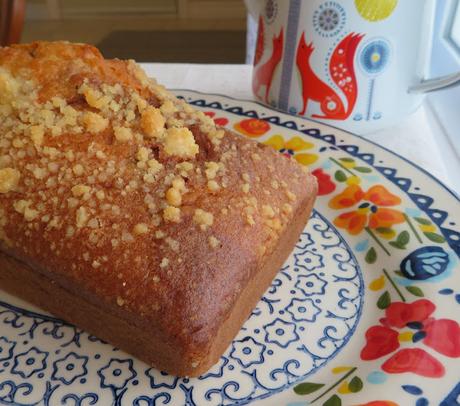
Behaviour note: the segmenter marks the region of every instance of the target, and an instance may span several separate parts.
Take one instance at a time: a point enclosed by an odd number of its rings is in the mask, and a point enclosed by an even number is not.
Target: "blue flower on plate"
[[[109,363],[97,372],[101,379],[101,386],[105,388],[109,387],[113,389],[120,389],[126,386],[128,382],[136,376],[136,372],[134,370],[132,365],[133,361],[129,359],[122,360],[118,359],[111,359]]]
[[[293,320],[298,321],[303,321],[314,322],[317,316],[322,310],[314,304],[312,299],[292,299],[289,305],[284,309],[292,315]]]
[[[449,255],[442,247],[434,246],[425,246],[417,249],[403,259],[400,266],[400,270],[406,278],[413,280],[424,280],[432,278],[444,272],[448,269],[450,261]]]
[[[0,361],[2,361],[10,359],[13,355],[13,350],[16,344],[16,342],[14,341],[10,341],[4,337],[0,337]]]
[[[167,374],[167,373],[154,368],[149,368],[145,373],[148,378],[149,378],[150,382],[150,386],[155,389],[159,388],[163,388],[174,389],[176,386],[179,378],[175,376]]]
[[[225,356],[221,356],[218,362],[212,367],[208,370],[208,372],[202,375],[197,379],[201,380],[205,380],[209,378],[221,378],[224,374],[225,368],[228,363],[229,363],[229,359]],[[230,369],[234,367],[232,365]]]
[[[314,242],[309,233],[305,232],[303,232],[300,237],[296,245],[296,248],[303,250],[310,246],[314,244]]]
[[[255,364],[260,364],[264,362],[263,354],[265,350],[266,346],[257,342],[251,337],[246,337],[241,340],[237,340],[232,343],[232,349],[230,355],[230,357],[234,359],[241,365],[245,368],[247,368]]]
[[[316,269],[324,267],[323,256],[307,250],[298,254],[294,254],[295,261],[295,265],[299,267],[303,268],[308,271],[312,271]]]
[[[48,356],[48,352],[44,352],[39,350],[35,347],[33,347],[25,352],[19,354],[15,357],[14,361],[14,365],[11,371],[14,374],[19,374],[23,378],[28,378],[36,373],[45,369],[46,367],[46,360]]]
[[[295,287],[299,289],[303,292],[305,296],[310,296],[318,294],[325,294],[325,287],[328,283],[315,274],[310,274],[308,275],[300,275],[295,285]]]
[[[53,366],[53,370],[52,379],[58,380],[66,385],[70,385],[78,378],[83,376],[87,374],[87,370],[86,366],[88,361],[88,357],[84,356],[80,356],[73,352],[71,352],[64,357],[56,361]]]
[[[276,318],[273,322],[263,327],[266,333],[265,340],[268,343],[273,343],[278,345],[283,348],[285,348],[291,343],[299,340],[299,336],[296,332],[296,324],[287,322],[278,318]]]

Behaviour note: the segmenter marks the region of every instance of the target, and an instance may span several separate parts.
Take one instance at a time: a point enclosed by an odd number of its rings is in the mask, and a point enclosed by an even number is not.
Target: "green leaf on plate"
[[[408,291],[415,296],[420,297],[424,297],[424,293],[423,292],[419,287],[415,286],[406,286],[406,290]]]
[[[389,244],[394,247],[400,249],[406,249],[406,246],[410,240],[410,235],[408,231],[405,230],[400,233],[399,233],[395,241],[390,241]]]
[[[337,170],[334,175],[335,179],[340,182],[343,182],[347,180],[347,177],[345,173],[341,170]]]
[[[414,220],[418,222],[419,224],[426,225],[430,225],[432,224],[430,220],[419,217],[414,217]]]
[[[387,308],[390,305],[391,301],[391,297],[388,291],[385,291],[379,298],[377,302],[377,307],[382,310]]]
[[[357,167],[353,168],[353,169],[361,173],[370,173],[372,170],[370,168],[366,167]]]
[[[399,276],[401,277],[405,277],[405,275],[399,270],[395,270],[394,273]]]
[[[442,236],[436,233],[430,232],[424,232],[424,234],[430,241],[438,243],[443,243],[445,242],[445,238]]]
[[[365,257],[365,261],[369,264],[371,264],[375,263],[377,258],[377,254],[374,248],[372,246],[367,252]]]
[[[400,249],[404,249],[406,248],[404,244],[403,246],[400,242],[396,241],[390,241],[389,244],[394,247]]]
[[[299,384],[294,387],[294,392],[299,395],[306,395],[314,392],[318,390],[324,386],[324,384],[319,383],[305,382],[300,384]]]
[[[334,394],[334,395],[330,397],[327,401],[323,403],[323,406],[341,406],[342,404],[341,398],[338,396]]]
[[[344,158],[340,158],[338,159],[343,162],[347,162],[351,163],[356,161],[352,158],[346,157]]]
[[[356,376],[354,377],[353,377],[348,386],[349,390],[353,393],[356,393],[362,390],[363,386],[363,383],[361,379],[357,376]]]
[[[399,243],[403,245],[407,245],[410,240],[410,236],[409,232],[405,230],[406,231],[403,231],[398,235],[397,240]]]

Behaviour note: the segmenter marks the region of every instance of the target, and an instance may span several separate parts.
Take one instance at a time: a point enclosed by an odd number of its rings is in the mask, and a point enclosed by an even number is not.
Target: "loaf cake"
[[[82,44],[35,42],[0,49],[0,287],[33,303],[126,351],[158,369],[180,376],[197,376],[208,370],[227,348],[291,251],[309,216],[317,190],[315,178],[294,161],[261,144],[248,140],[214,124],[212,119],[174,96],[143,72],[133,61],[105,60],[96,48]]]

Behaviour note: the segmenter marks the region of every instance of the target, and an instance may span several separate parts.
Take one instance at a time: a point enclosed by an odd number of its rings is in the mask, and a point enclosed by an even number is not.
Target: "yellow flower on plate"
[[[313,148],[315,145],[307,141],[298,136],[295,136],[286,141],[282,135],[276,134],[269,138],[264,144],[268,145],[282,153],[288,156],[292,156],[301,164],[306,165],[310,165],[317,161],[318,155],[316,154],[304,152],[303,151]]]
[[[399,0],[355,0],[355,5],[359,13],[362,17],[368,21],[373,22],[379,21],[388,18],[393,12]]]

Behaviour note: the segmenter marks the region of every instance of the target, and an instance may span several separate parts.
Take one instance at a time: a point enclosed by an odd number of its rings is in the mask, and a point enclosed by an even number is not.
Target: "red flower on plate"
[[[262,136],[270,130],[270,124],[266,121],[255,118],[247,118],[249,119],[244,119],[234,125],[234,129],[243,134],[249,137],[253,137],[254,138]]]
[[[207,111],[209,112],[204,112],[204,114],[212,118],[213,118],[214,121],[216,125],[220,126],[224,126],[228,124],[229,120],[227,118],[223,117],[215,117],[216,113],[211,111]]]
[[[319,168],[314,170],[313,169],[312,174],[317,178],[318,184],[318,195],[325,195],[333,192],[336,188],[336,187],[335,183],[331,181],[331,176],[323,171],[323,169]]]
[[[391,401],[383,400],[378,400],[376,401],[372,401],[365,404],[355,405],[358,406],[400,406],[396,403]]]
[[[366,360],[374,360],[393,353],[382,365],[382,370],[388,373],[396,373],[411,372],[422,376],[434,378],[442,377],[445,373],[444,365],[423,348],[400,348],[400,341],[410,341],[423,344],[444,355],[453,358],[460,358],[460,326],[456,321],[448,319],[436,319],[430,316],[434,313],[436,307],[432,302],[426,299],[421,299],[411,303],[395,302],[385,309],[385,317],[380,320],[381,325],[373,326],[368,329],[365,336],[366,344],[361,352],[361,359]],[[415,334],[409,331],[397,331],[406,327],[415,330]]]
[[[398,351],[382,364],[382,370],[389,373],[398,373],[411,372],[421,376],[433,378],[441,377],[445,374],[445,370],[442,364],[435,358],[424,350],[417,348],[406,348]]]
[[[456,321],[448,319],[429,319],[424,323],[423,330],[427,336],[423,339],[423,343],[444,355],[452,358],[456,358],[460,357],[460,326]]]
[[[365,335],[367,341],[367,345],[363,349],[361,353],[361,358],[364,360],[372,360],[377,359],[394,351],[399,348],[400,345],[398,339],[399,333],[390,328],[383,326],[372,326],[367,331]]]
[[[403,328],[410,322],[425,321],[435,310],[435,305],[430,301],[425,299],[421,299],[411,303],[395,302],[390,304],[390,306],[386,309],[384,323],[392,327]]]

